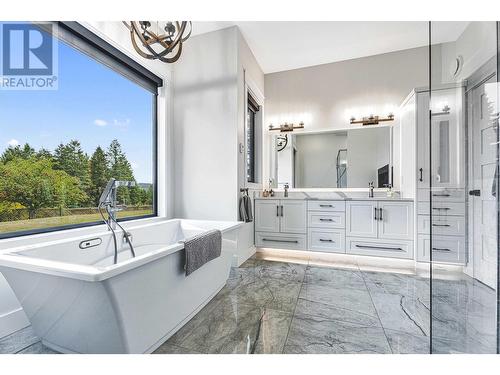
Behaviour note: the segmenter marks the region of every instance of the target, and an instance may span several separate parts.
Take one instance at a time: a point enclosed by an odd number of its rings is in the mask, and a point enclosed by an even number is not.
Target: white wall
[[[174,150],[175,216],[183,218],[225,220],[237,220],[237,175],[238,171],[237,152],[237,113],[238,109],[237,32],[236,28],[228,28],[223,30],[195,36],[184,47],[182,64],[175,65],[174,76]]]
[[[240,31],[236,28],[238,40],[238,116],[237,122],[238,136],[238,144],[244,144],[245,136],[244,132],[246,119],[245,84],[255,91],[256,100],[262,99],[262,106],[261,110],[265,113],[264,98],[264,75],[252,52],[247,44]],[[254,241],[254,222],[246,223],[240,228],[238,243],[238,257],[236,264],[240,264],[255,252]],[[244,153],[238,153],[238,200],[240,195],[239,188],[247,186],[246,181],[246,172],[245,157]],[[259,188],[252,187],[249,192],[250,197],[253,196],[252,192],[260,190]],[[262,172],[263,168],[261,157],[258,161],[262,164],[256,170]],[[263,130],[261,125],[259,137],[262,141],[263,135]],[[263,150],[256,148],[256,153]],[[261,177],[261,183],[263,182]]]
[[[446,43],[442,45],[442,57],[441,61],[442,79],[442,83],[458,82],[468,77],[489,60],[496,55],[496,22],[492,21],[483,21],[479,22],[470,22],[460,37],[454,42]],[[454,78],[451,73],[451,69],[454,59],[459,56],[463,56],[463,66],[462,70],[458,76]],[[437,62],[433,64],[433,69],[439,69]]]
[[[237,27],[233,27],[193,37],[185,44],[182,63],[174,65],[174,144],[175,216],[184,218],[226,220],[239,220],[238,205],[240,196],[239,187],[246,187],[244,153],[239,153],[239,143],[244,143],[244,130],[246,118],[245,93],[245,83],[250,84],[262,95],[264,91],[264,76],[260,68]],[[254,248],[253,223],[247,223],[240,230],[238,241],[238,254],[243,260]]]

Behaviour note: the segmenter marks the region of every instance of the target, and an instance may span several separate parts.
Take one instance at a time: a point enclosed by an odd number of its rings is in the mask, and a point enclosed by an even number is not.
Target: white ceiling
[[[428,44],[428,22],[413,22],[351,21],[341,22],[337,21],[325,22],[252,21],[238,22],[222,21],[220,22],[193,22],[193,35],[209,32],[236,25],[238,26],[265,74],[270,73],[356,58],[424,46]],[[469,22],[441,22],[433,27],[433,44],[455,41],[461,34]]]

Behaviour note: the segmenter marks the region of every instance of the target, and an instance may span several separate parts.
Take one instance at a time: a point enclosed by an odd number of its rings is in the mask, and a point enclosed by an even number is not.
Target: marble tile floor
[[[228,283],[209,304],[155,352],[159,354],[244,353],[254,354],[272,353],[402,353],[429,354],[430,309],[429,280],[415,275],[366,271],[356,267],[340,268],[312,265],[307,262],[293,263],[265,260],[254,256],[238,268],[232,269]],[[471,279],[454,280],[434,280],[432,304],[433,310],[433,353],[496,353],[495,292]],[[55,353],[40,343],[29,327],[0,340],[0,353]]]

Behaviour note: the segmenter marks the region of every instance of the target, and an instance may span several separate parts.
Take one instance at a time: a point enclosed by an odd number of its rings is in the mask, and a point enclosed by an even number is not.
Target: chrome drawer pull
[[[452,195],[448,194],[433,194],[434,197],[449,197]]]
[[[324,242],[328,242],[333,243],[336,242],[330,239],[319,239],[319,241]]]
[[[331,219],[320,218],[319,220],[322,221],[332,222],[335,220]]]
[[[434,207],[431,209],[436,210],[449,210],[452,208],[444,207]]]
[[[334,206],[330,204],[327,205],[323,204],[322,204],[318,205],[321,207],[330,207],[330,208]]]
[[[354,245],[359,248],[370,249],[384,250],[391,251],[397,251],[404,252],[405,250],[401,249],[403,248],[389,247],[380,247],[376,246],[360,245]]]
[[[449,227],[452,225],[448,224],[437,224],[433,223],[432,225],[438,227]]]
[[[297,243],[298,245],[299,241],[297,240],[283,240],[269,239],[263,238],[262,241],[268,242],[272,242],[293,243]]]
[[[437,248],[433,247],[432,249],[433,251],[444,252],[451,252],[451,250],[447,248]]]

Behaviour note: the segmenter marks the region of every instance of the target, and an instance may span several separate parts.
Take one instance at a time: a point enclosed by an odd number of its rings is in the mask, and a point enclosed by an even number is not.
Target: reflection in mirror
[[[276,177],[277,187],[282,188],[286,184],[293,188],[366,188],[369,182],[373,181],[376,187],[384,187],[391,183],[391,126],[374,126],[374,127],[343,130],[315,133],[274,134],[274,164],[272,168]]]

